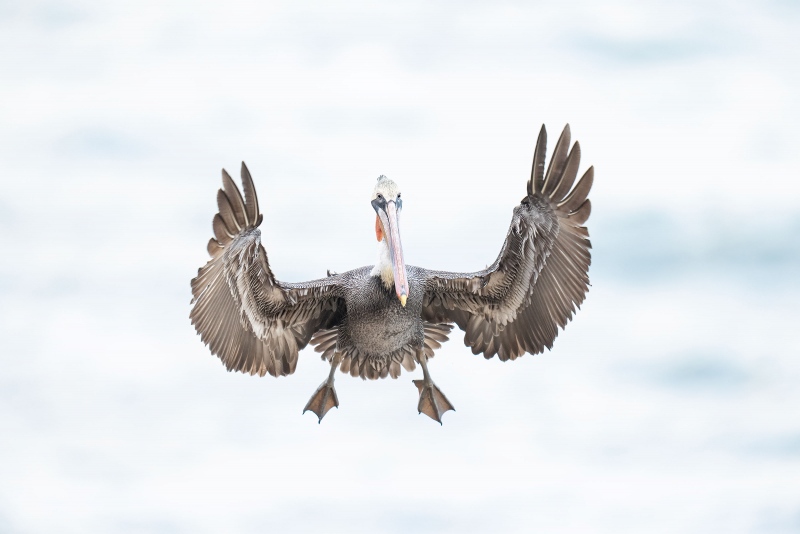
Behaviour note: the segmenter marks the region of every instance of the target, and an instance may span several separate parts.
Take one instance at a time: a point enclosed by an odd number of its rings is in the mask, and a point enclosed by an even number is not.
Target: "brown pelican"
[[[545,173],[546,130],[541,126],[526,195],[514,209],[510,229],[496,261],[484,270],[471,273],[436,271],[404,264],[399,225],[403,199],[396,183],[381,175],[373,190],[371,204],[376,213],[375,231],[379,246],[377,264],[303,283],[288,283],[275,279],[257,229],[262,219],[252,178],[243,162],[241,172],[243,196],[226,171],[222,171],[223,188],[216,194],[219,211],[213,218],[214,236],[207,246],[211,259],[192,281],[193,305],[190,317],[202,340],[229,370],[252,374],[282,376],[295,372],[299,351],[311,343],[330,364],[330,373],[305,406],[321,419],[331,408],[340,406],[333,382],[336,369],[364,379],[397,378],[403,368],[411,372],[419,363],[424,377],[413,381],[419,391],[418,411],[441,423],[442,414],[455,408],[430,378],[428,361],[447,338],[454,322],[465,333],[464,342],[475,353],[505,361],[551,349],[559,327],[564,328],[584,299],[589,284],[590,240],[584,224],[592,210],[587,197],[593,182],[593,167],[589,168],[575,186],[581,151],[577,142],[569,149],[570,130],[567,124],[557,143]]]

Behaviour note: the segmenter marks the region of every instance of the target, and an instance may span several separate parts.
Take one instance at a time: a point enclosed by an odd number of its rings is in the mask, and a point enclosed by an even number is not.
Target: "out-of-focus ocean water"
[[[799,105],[800,73],[799,10],[793,3],[666,2],[439,4],[343,3],[121,3],[69,2],[0,3],[0,223],[4,252],[0,261],[0,532],[656,532],[800,533],[800,337],[797,333],[800,259]],[[306,349],[294,376],[278,379],[229,374],[200,341],[189,322],[190,280],[205,261],[221,166],[236,174],[243,158],[254,175],[264,217],[262,240],[279,279],[300,281],[373,263],[375,250],[369,194],[379,173],[395,179],[404,190],[403,241],[407,263],[449,270],[475,270],[494,260],[524,188],[539,125],[547,123],[551,148],[567,121],[584,154],[581,171],[594,164],[591,288],[585,303],[549,352],[504,363],[472,355],[456,332],[431,363],[432,376],[456,407],[441,427],[416,412],[418,372],[370,383],[340,375],[336,383],[341,405],[320,423],[301,409],[328,371],[315,352]]]

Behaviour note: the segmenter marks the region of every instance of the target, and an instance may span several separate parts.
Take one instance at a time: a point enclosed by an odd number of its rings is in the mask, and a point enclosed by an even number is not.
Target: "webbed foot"
[[[418,407],[419,413],[423,413],[442,425],[442,415],[446,412],[451,410],[455,411],[455,408],[437,386],[432,382],[426,384],[424,380],[412,380],[419,390],[420,396]]]
[[[426,384],[424,380],[412,380],[419,390],[420,396],[418,406],[419,413],[423,413],[442,425],[442,415],[446,412],[451,410],[455,411],[455,408],[437,386],[432,382]]]
[[[331,408],[339,406],[338,398],[334,386],[334,374],[342,359],[341,354],[337,353],[333,356],[331,363],[331,368],[327,380],[319,386],[305,407],[303,413],[310,410],[317,415],[320,423],[322,419]]]
[[[423,369],[423,380],[413,380],[419,391],[420,397],[418,405],[418,409],[419,413],[423,413],[442,425],[442,415],[446,412],[451,410],[455,411],[454,407],[446,397],[431,379],[427,367],[427,359],[423,353],[418,355],[418,359]]]
[[[303,413],[310,410],[318,416],[320,424],[322,419],[331,408],[339,406],[338,398],[334,387],[332,381],[325,380],[317,389],[305,407]]]

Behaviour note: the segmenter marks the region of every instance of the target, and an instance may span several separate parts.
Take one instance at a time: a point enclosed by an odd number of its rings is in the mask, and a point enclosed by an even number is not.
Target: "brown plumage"
[[[592,209],[588,196],[593,180],[593,168],[589,168],[575,185],[580,159],[580,145],[576,142],[569,151],[570,131],[567,125],[557,143],[549,167],[545,170],[546,130],[541,127],[526,195],[514,210],[507,237],[495,262],[485,270],[469,273],[435,271],[403,264],[397,217],[403,206],[396,183],[381,176],[373,194],[377,235],[380,241],[379,263],[306,283],[285,283],[274,278],[257,228],[262,220],[254,185],[246,166],[242,164],[242,195],[226,171],[217,198],[219,211],[213,218],[214,237],[207,244],[211,259],[192,281],[193,301],[191,319],[202,339],[229,369],[251,374],[281,376],[295,372],[299,351],[310,343],[333,365],[329,376],[306,407],[320,417],[339,402],[332,385],[335,368],[366,379],[398,377],[402,368],[411,371],[420,362],[426,379],[414,382],[420,389],[420,411],[441,422],[441,414],[453,407],[428,376],[426,362],[448,337],[453,323],[465,332],[464,342],[476,354],[508,360],[549,348],[583,301],[589,285],[590,243],[585,223]]]

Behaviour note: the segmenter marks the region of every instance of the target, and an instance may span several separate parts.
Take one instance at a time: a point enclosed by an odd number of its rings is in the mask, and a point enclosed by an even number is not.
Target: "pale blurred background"
[[[0,228],[4,250],[0,262],[0,533],[431,532],[800,533],[800,282],[800,99],[800,5],[796,2],[337,2],[132,2],[0,1]],[[537,130],[546,122],[552,147],[565,122],[584,148],[581,170],[595,164],[594,212],[588,224],[594,247],[591,292],[551,352],[507,363],[473,356],[456,333],[431,364],[432,376],[457,408],[440,426],[416,412],[418,372],[369,383],[338,375],[339,406],[320,424],[302,408],[329,368],[307,349],[294,376],[278,379],[229,374],[201,343],[189,322],[190,280],[205,260],[221,166],[238,176],[240,160],[248,162],[261,197],[263,242],[280,279],[301,281],[372,263],[376,251],[369,193],[379,173],[395,179],[404,190],[403,239],[408,263],[450,270],[476,270],[495,259],[515,204],[523,196]]]

